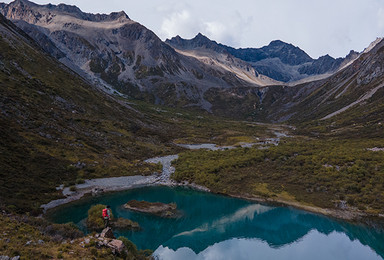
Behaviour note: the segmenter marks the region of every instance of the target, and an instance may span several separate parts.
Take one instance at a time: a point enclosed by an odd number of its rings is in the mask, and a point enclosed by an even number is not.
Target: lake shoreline
[[[185,181],[183,182],[177,182],[170,178],[176,169],[172,166],[172,161],[177,160],[179,155],[169,155],[167,156],[152,158],[145,160],[146,163],[163,164],[162,172],[148,176],[137,175],[86,180],[84,184],[76,184],[76,191],[70,191],[69,187],[61,187],[65,198],[52,201],[41,206],[44,212],[55,207],[78,200],[89,194],[95,195],[99,192],[101,193],[121,191],[137,188],[152,186],[161,186],[176,187],[180,186],[194,189],[199,191],[203,191],[246,200],[273,205],[287,206],[326,216],[332,217],[338,219],[358,223],[363,223],[371,225],[375,225],[379,224],[384,231],[384,215],[371,214],[354,209],[323,208],[304,204],[297,201],[293,201],[276,198],[268,198],[252,195],[222,193],[212,192],[209,188]],[[198,149],[221,150],[236,148],[231,146],[222,147],[212,144],[201,144],[199,145],[183,145],[184,148],[191,149]],[[278,138],[268,140],[269,144],[278,145],[281,136],[287,136],[275,133]]]
[[[131,176],[115,177],[99,179],[86,180],[86,184],[78,184],[79,190],[72,192],[68,192],[69,188],[63,189],[63,194],[66,194],[66,198],[55,200],[41,206],[45,213],[49,210],[62,205],[77,201],[88,196],[91,196],[95,188],[103,190],[101,194],[122,191],[139,188],[155,186],[179,187],[190,188],[199,191],[207,192],[220,195],[271,205],[290,207],[346,221],[363,224],[371,225],[380,225],[384,230],[384,216],[369,214],[359,211],[324,208],[302,204],[299,202],[253,196],[248,196],[236,194],[231,194],[212,192],[208,188],[188,182],[176,183],[175,181],[171,180],[167,182],[159,181],[159,175],[152,175],[150,176]],[[125,185],[116,185],[120,183]],[[128,181],[129,185],[126,184]]]

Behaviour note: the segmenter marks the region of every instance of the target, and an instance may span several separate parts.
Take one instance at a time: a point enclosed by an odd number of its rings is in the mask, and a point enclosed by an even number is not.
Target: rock
[[[87,237],[84,241],[85,244],[89,244],[90,243],[90,239],[88,238]]]
[[[102,240],[98,241],[99,248],[101,246],[107,246],[109,242],[109,240],[105,239],[98,238]]]
[[[113,233],[111,228],[109,227],[106,228],[101,232],[100,237],[103,238],[108,238],[115,239],[115,237]]]
[[[347,202],[345,200],[341,200],[336,202],[335,201],[335,206],[338,208],[343,209],[347,209],[348,207]]]
[[[86,167],[86,163],[78,161],[76,164],[72,164],[70,165],[78,169],[84,169],[82,168]]]
[[[167,204],[158,202],[152,203],[154,202],[139,201],[135,200],[131,200],[124,205],[124,208],[127,209],[139,212],[152,214],[158,216],[168,218],[174,218],[180,216],[180,212],[177,209],[177,205],[174,203]]]
[[[40,239],[39,241],[38,239],[38,244],[44,244],[45,242],[44,241]]]
[[[95,196],[103,193],[105,191],[101,188],[96,187],[92,189],[92,196]]]
[[[0,255],[0,260],[19,260],[20,258],[20,256],[16,256],[11,258],[11,257],[3,255],[1,257]]]
[[[25,245],[28,246],[26,245],[31,245],[32,244],[32,240],[28,240],[30,241],[27,241]]]
[[[110,242],[109,242],[107,246],[119,253],[123,252],[124,248],[125,250],[125,246],[124,243],[120,240],[114,239]]]

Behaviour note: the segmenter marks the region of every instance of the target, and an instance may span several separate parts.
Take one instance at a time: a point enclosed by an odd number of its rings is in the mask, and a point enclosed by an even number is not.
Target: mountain
[[[384,66],[383,62],[384,56],[384,40],[376,41],[372,47],[363,53],[355,60],[326,79],[303,83],[293,86],[280,85],[261,88],[236,88],[223,91],[207,92],[207,100],[213,104],[212,110],[217,114],[221,113],[232,117],[237,114],[228,110],[228,106],[234,111],[254,120],[272,122],[289,122],[296,125],[311,122],[316,126],[322,125],[328,128],[330,124],[335,129],[340,128],[350,133],[354,132],[362,134],[362,129],[367,129],[367,134],[375,136],[382,130],[384,110]]]
[[[40,205],[60,196],[55,187],[62,183],[73,183],[84,178],[142,173],[152,173],[151,167],[144,164],[137,164],[136,160],[158,155],[173,147],[171,143],[172,133],[178,128],[148,117],[130,106],[127,102],[101,91],[90,84],[74,72],[43,51],[33,39],[0,14],[0,161],[0,206],[11,205],[21,211],[39,212]]]
[[[124,94],[160,104],[183,106],[196,106],[210,111],[211,105],[204,98],[205,92],[212,88],[224,89],[239,86],[255,86],[259,83],[265,85],[262,78],[258,78],[251,66],[242,64],[239,77],[237,71],[213,62],[204,62],[200,59],[191,55],[184,55],[163,42],[151,31],[140,24],[132,20],[123,12],[114,13],[106,15],[84,13],[74,6],[61,5],[38,5],[25,0],[17,0],[9,4],[0,4],[0,12],[25,31],[42,46],[44,50],[81,75],[111,93],[116,90]]]
[[[335,128],[338,125],[347,125],[372,126],[374,130],[381,125],[382,119],[380,115],[384,115],[384,66],[383,62],[384,56],[384,40],[376,41],[371,49],[364,52],[352,63],[325,80],[299,85],[293,88],[295,93],[288,103],[279,104],[280,108],[283,106],[290,107],[289,112],[297,114],[292,116],[295,121],[301,121],[318,120],[332,122]],[[308,93],[303,95],[297,93]]]
[[[190,40],[183,39],[178,36],[166,41],[170,45],[177,49],[185,50],[189,50],[205,48],[218,53],[227,53],[250,64],[254,68],[257,73],[264,75],[277,81],[286,82],[291,82],[318,75],[323,75],[328,76],[336,71],[347,63],[357,58],[358,53],[351,51],[349,55],[345,58],[334,59],[328,55],[313,60],[309,55],[299,48],[279,40],[273,41],[267,46],[260,48],[244,48],[237,49],[217,43],[198,33],[196,37]]]
[[[205,36],[199,33],[195,38],[189,41],[183,39],[179,36],[177,36],[171,40],[167,40],[166,43],[174,47],[177,52],[185,56],[193,57],[197,59],[201,62],[209,66],[214,66],[223,69],[229,73],[234,73],[236,76],[244,81],[256,85],[253,87],[282,84],[278,81],[277,81],[258,73],[249,63],[235,57],[214,41],[212,41]]]
[[[42,48],[85,78],[91,78],[103,89],[107,88],[112,93],[116,90],[134,97],[161,104],[202,108],[217,115],[271,122],[281,122],[289,120],[299,122],[326,117],[349,105],[349,101],[355,102],[365,93],[370,93],[376,86],[372,83],[362,88],[363,81],[355,79],[354,73],[360,73],[380,55],[375,50],[380,43],[373,44],[362,55],[352,51],[346,58],[335,59],[327,55],[315,60],[299,48],[281,41],[274,41],[262,48],[236,49],[216,43],[201,34],[190,40],[186,40],[178,37],[162,42],[154,33],[131,19],[123,12],[106,15],[82,13],[77,7],[64,5],[37,5],[25,0],[18,0],[9,4],[0,4],[0,11],[9,17],[26,32],[37,41]],[[273,80],[276,75],[282,76],[284,82],[302,78],[299,84],[287,84]],[[264,69],[263,73],[273,75],[272,79],[260,73]],[[351,78],[352,83],[341,81]],[[370,57],[370,61],[362,62]],[[344,92],[338,92],[346,88]]]

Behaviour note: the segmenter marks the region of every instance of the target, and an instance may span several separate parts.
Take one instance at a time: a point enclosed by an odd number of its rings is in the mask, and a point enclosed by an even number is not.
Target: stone
[[[1,257],[0,255],[0,260],[19,260],[20,258],[20,256],[11,257],[3,255]]]
[[[125,246],[123,242],[120,240],[114,239],[110,242],[109,242],[107,246],[119,253],[122,253],[125,248]]]
[[[90,243],[90,239],[88,238],[87,237],[84,241],[85,244],[89,244]]]
[[[115,237],[113,233],[111,228],[109,227],[106,228],[101,232],[100,237],[103,238],[108,238],[115,239]]]
[[[38,244],[44,244],[45,242],[44,241],[40,239],[39,241],[38,239]]]
[[[96,187],[92,189],[92,195],[94,196],[102,194],[102,193],[105,191],[101,188]]]

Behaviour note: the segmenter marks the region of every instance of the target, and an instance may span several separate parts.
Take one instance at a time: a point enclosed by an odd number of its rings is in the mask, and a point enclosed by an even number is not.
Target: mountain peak
[[[200,32],[193,38],[196,39],[205,39],[209,40],[209,38],[204,35]]]
[[[26,0],[16,0],[12,2],[15,3],[20,3],[32,5],[35,4],[33,2]]]
[[[80,10],[77,6],[64,4],[52,5],[54,4],[39,5],[34,3],[27,0],[16,0],[8,4],[4,4],[0,5],[0,10],[4,15],[8,12],[13,13],[12,19],[20,20],[24,20],[26,13],[25,12],[27,11],[31,17],[33,16],[35,22],[40,18],[46,14],[51,13],[56,13],[68,15],[79,19],[97,22],[110,21],[121,19],[125,21],[130,19],[127,14],[123,11],[118,12],[114,12],[110,14],[96,14],[86,13]],[[28,22],[32,22],[31,20]]]
[[[287,43],[286,43],[280,40],[273,40],[273,42],[272,40],[268,46],[273,46],[288,45],[292,45]]]

